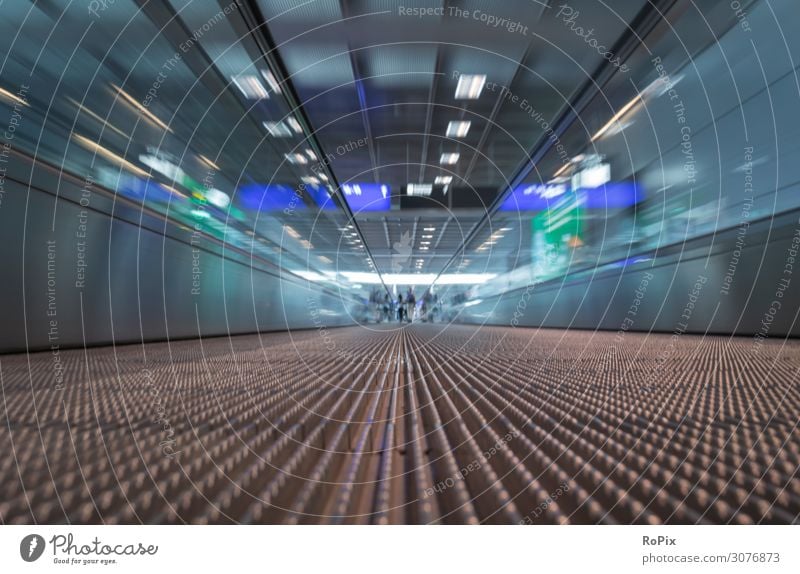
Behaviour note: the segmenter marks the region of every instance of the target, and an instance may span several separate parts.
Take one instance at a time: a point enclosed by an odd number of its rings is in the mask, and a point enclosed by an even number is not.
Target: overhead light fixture
[[[23,105],[29,107],[28,102],[24,99],[0,87],[0,97],[13,103]]]
[[[284,230],[287,234],[296,239],[298,239],[301,237],[300,233],[295,230],[292,226],[288,225],[284,225]]]
[[[301,153],[288,153],[283,155],[290,163],[298,165],[304,165],[308,163],[308,158]]]
[[[637,95],[617,112],[601,129],[592,136],[591,141],[593,142],[601,137],[620,119],[640,101],[642,95]]]
[[[312,160],[316,161],[317,160],[317,156],[314,151],[310,149],[306,149],[305,152],[308,157]]]
[[[69,97],[65,98],[82,112],[99,122],[104,128],[107,127],[127,139],[131,139],[129,135],[114,126],[105,119],[101,117],[75,100]],[[19,99],[4,90],[0,87],[0,96],[11,96],[15,101]],[[20,102],[27,106],[28,104],[21,99]]]
[[[436,228],[434,227],[426,227],[425,226],[424,231],[435,231]]]
[[[211,160],[205,156],[201,154],[199,154],[199,159],[209,167],[215,170],[219,171],[221,168],[215,163]]]
[[[138,157],[140,162],[158,173],[162,174],[173,182],[182,183],[186,175],[182,169],[167,159],[155,155],[143,154]]]
[[[553,175],[553,178],[557,178],[567,170],[571,165],[571,163],[565,163],[562,167],[557,170]]]
[[[74,140],[84,147],[91,150],[102,157],[138,175],[146,178],[150,175],[140,168],[102,146],[80,135],[73,133],[72,136]]]
[[[304,176],[300,178],[302,182],[311,185],[317,185],[321,182],[320,181],[317,177],[311,176]]]
[[[457,163],[460,157],[460,153],[443,153],[440,157],[440,163],[444,165],[453,165]]]
[[[292,132],[288,126],[284,122],[280,121],[277,122],[273,121],[266,121],[262,123],[266,129],[271,136],[276,137],[284,138],[292,136]]]
[[[437,176],[435,179],[434,183],[437,185],[448,185],[452,182],[453,178],[453,176]]]
[[[422,238],[425,239],[430,239],[434,236],[430,235],[422,235]]]
[[[571,185],[573,190],[582,189],[593,189],[601,186],[610,181],[610,163],[599,163],[583,169],[574,174],[571,179]]]
[[[432,191],[432,184],[407,184],[406,191],[407,196],[422,196],[426,197],[431,195]]]
[[[484,86],[486,79],[486,75],[480,75],[462,74],[459,77],[455,93],[455,99],[478,99]]]
[[[279,94],[281,93],[281,89],[279,84],[274,76],[270,70],[261,70],[261,73],[267,83],[274,93]]]
[[[170,192],[183,198],[188,198],[188,196],[175,188],[171,186],[161,183],[160,184],[161,186],[166,189]]]
[[[302,134],[303,132],[302,126],[300,124],[293,116],[286,117],[286,123],[298,134]]]
[[[230,197],[224,192],[215,188],[210,188],[205,191],[205,197],[208,201],[208,202],[217,207],[223,209],[227,207],[230,203]]]
[[[268,99],[269,97],[269,93],[258,78],[256,75],[241,75],[237,76],[234,76],[230,79],[247,99],[255,100]]]
[[[172,129],[170,128],[138,101],[120,87],[112,83],[111,85],[123,99],[140,113],[148,120],[168,132],[172,133]]]
[[[468,133],[471,125],[471,121],[450,121],[447,128],[446,133],[446,137],[457,138],[461,138],[465,137]]]

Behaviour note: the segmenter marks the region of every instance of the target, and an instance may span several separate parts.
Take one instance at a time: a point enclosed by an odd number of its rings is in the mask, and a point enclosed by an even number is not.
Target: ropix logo
[[[27,562],[33,562],[40,558],[45,549],[45,541],[43,537],[37,534],[30,534],[23,538],[20,544],[20,554],[22,559]]]

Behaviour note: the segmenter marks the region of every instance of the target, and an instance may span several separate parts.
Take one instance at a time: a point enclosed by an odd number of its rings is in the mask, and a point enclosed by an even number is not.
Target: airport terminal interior
[[[0,3],[0,524],[792,524],[800,522],[800,125],[800,4],[792,0],[91,0],[15,0]]]

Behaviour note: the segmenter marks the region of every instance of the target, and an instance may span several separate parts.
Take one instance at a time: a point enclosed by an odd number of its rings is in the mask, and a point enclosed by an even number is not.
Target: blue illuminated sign
[[[500,206],[500,211],[541,211],[554,208],[563,200],[568,198],[577,199],[583,207],[591,209],[608,209],[629,207],[638,203],[643,199],[643,193],[640,187],[632,182],[610,182],[595,188],[579,190],[577,194],[573,194],[566,183],[560,184],[527,184],[516,187],[506,198]]]
[[[391,198],[389,186],[383,184],[373,183],[351,183],[342,185],[342,192],[349,206],[354,213],[366,211],[389,211],[391,208]]]

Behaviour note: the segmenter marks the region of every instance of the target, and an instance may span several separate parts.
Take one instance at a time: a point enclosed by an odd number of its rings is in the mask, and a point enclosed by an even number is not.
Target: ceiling
[[[5,6],[1,24],[2,88],[10,92],[28,84],[29,108],[17,137],[18,148],[80,176],[92,173],[111,189],[138,198],[125,182],[138,170],[175,192],[169,197],[141,196],[138,201],[191,228],[196,227],[265,263],[325,283],[347,284],[336,272],[395,274],[481,273],[502,276],[537,261],[532,212],[496,209],[511,185],[547,182],[563,164],[546,129],[561,124],[588,90],[593,95],[565,128],[559,139],[570,158],[589,151],[611,159],[614,179],[657,178],[652,165],[664,151],[658,143],[672,137],[672,114],[653,100],[654,122],[643,122],[644,107],[636,106],[625,119],[625,127],[595,141],[591,135],[632,97],[657,79],[650,55],[657,52],[672,71],[685,69],[686,98],[701,99],[703,91],[690,81],[691,65],[709,77],[718,74],[716,97],[734,107],[723,69],[707,49],[736,24],[736,16],[723,1],[702,6],[702,27],[694,4],[680,0],[625,58],[631,72],[612,74],[601,87],[593,82],[610,63],[582,34],[591,29],[599,44],[620,49],[654,7],[645,0],[606,3],[593,0],[573,0],[571,20],[562,5],[534,0],[491,1],[295,0],[170,1],[119,0],[93,16],[78,2],[65,7],[55,1],[17,2]],[[609,210],[582,215],[583,225],[602,227],[605,255],[584,250],[582,261],[596,262],[632,245],[630,230]],[[379,211],[358,208],[346,191],[372,184],[390,197]],[[476,100],[455,97],[460,75],[485,75],[485,85]],[[147,154],[166,159],[190,180],[178,181],[141,163]],[[453,179],[448,185],[435,185],[429,197],[408,197],[408,184],[432,184],[443,175]],[[255,77],[269,97],[248,97],[236,82]],[[231,200],[222,208],[207,202],[211,186]],[[466,136],[447,135],[449,123],[470,122]],[[731,40],[728,47],[736,60],[753,57]],[[698,130],[721,113],[718,108],[697,119]],[[441,154],[459,154],[456,164],[442,165]],[[278,137],[265,123],[280,124],[289,132]]]

